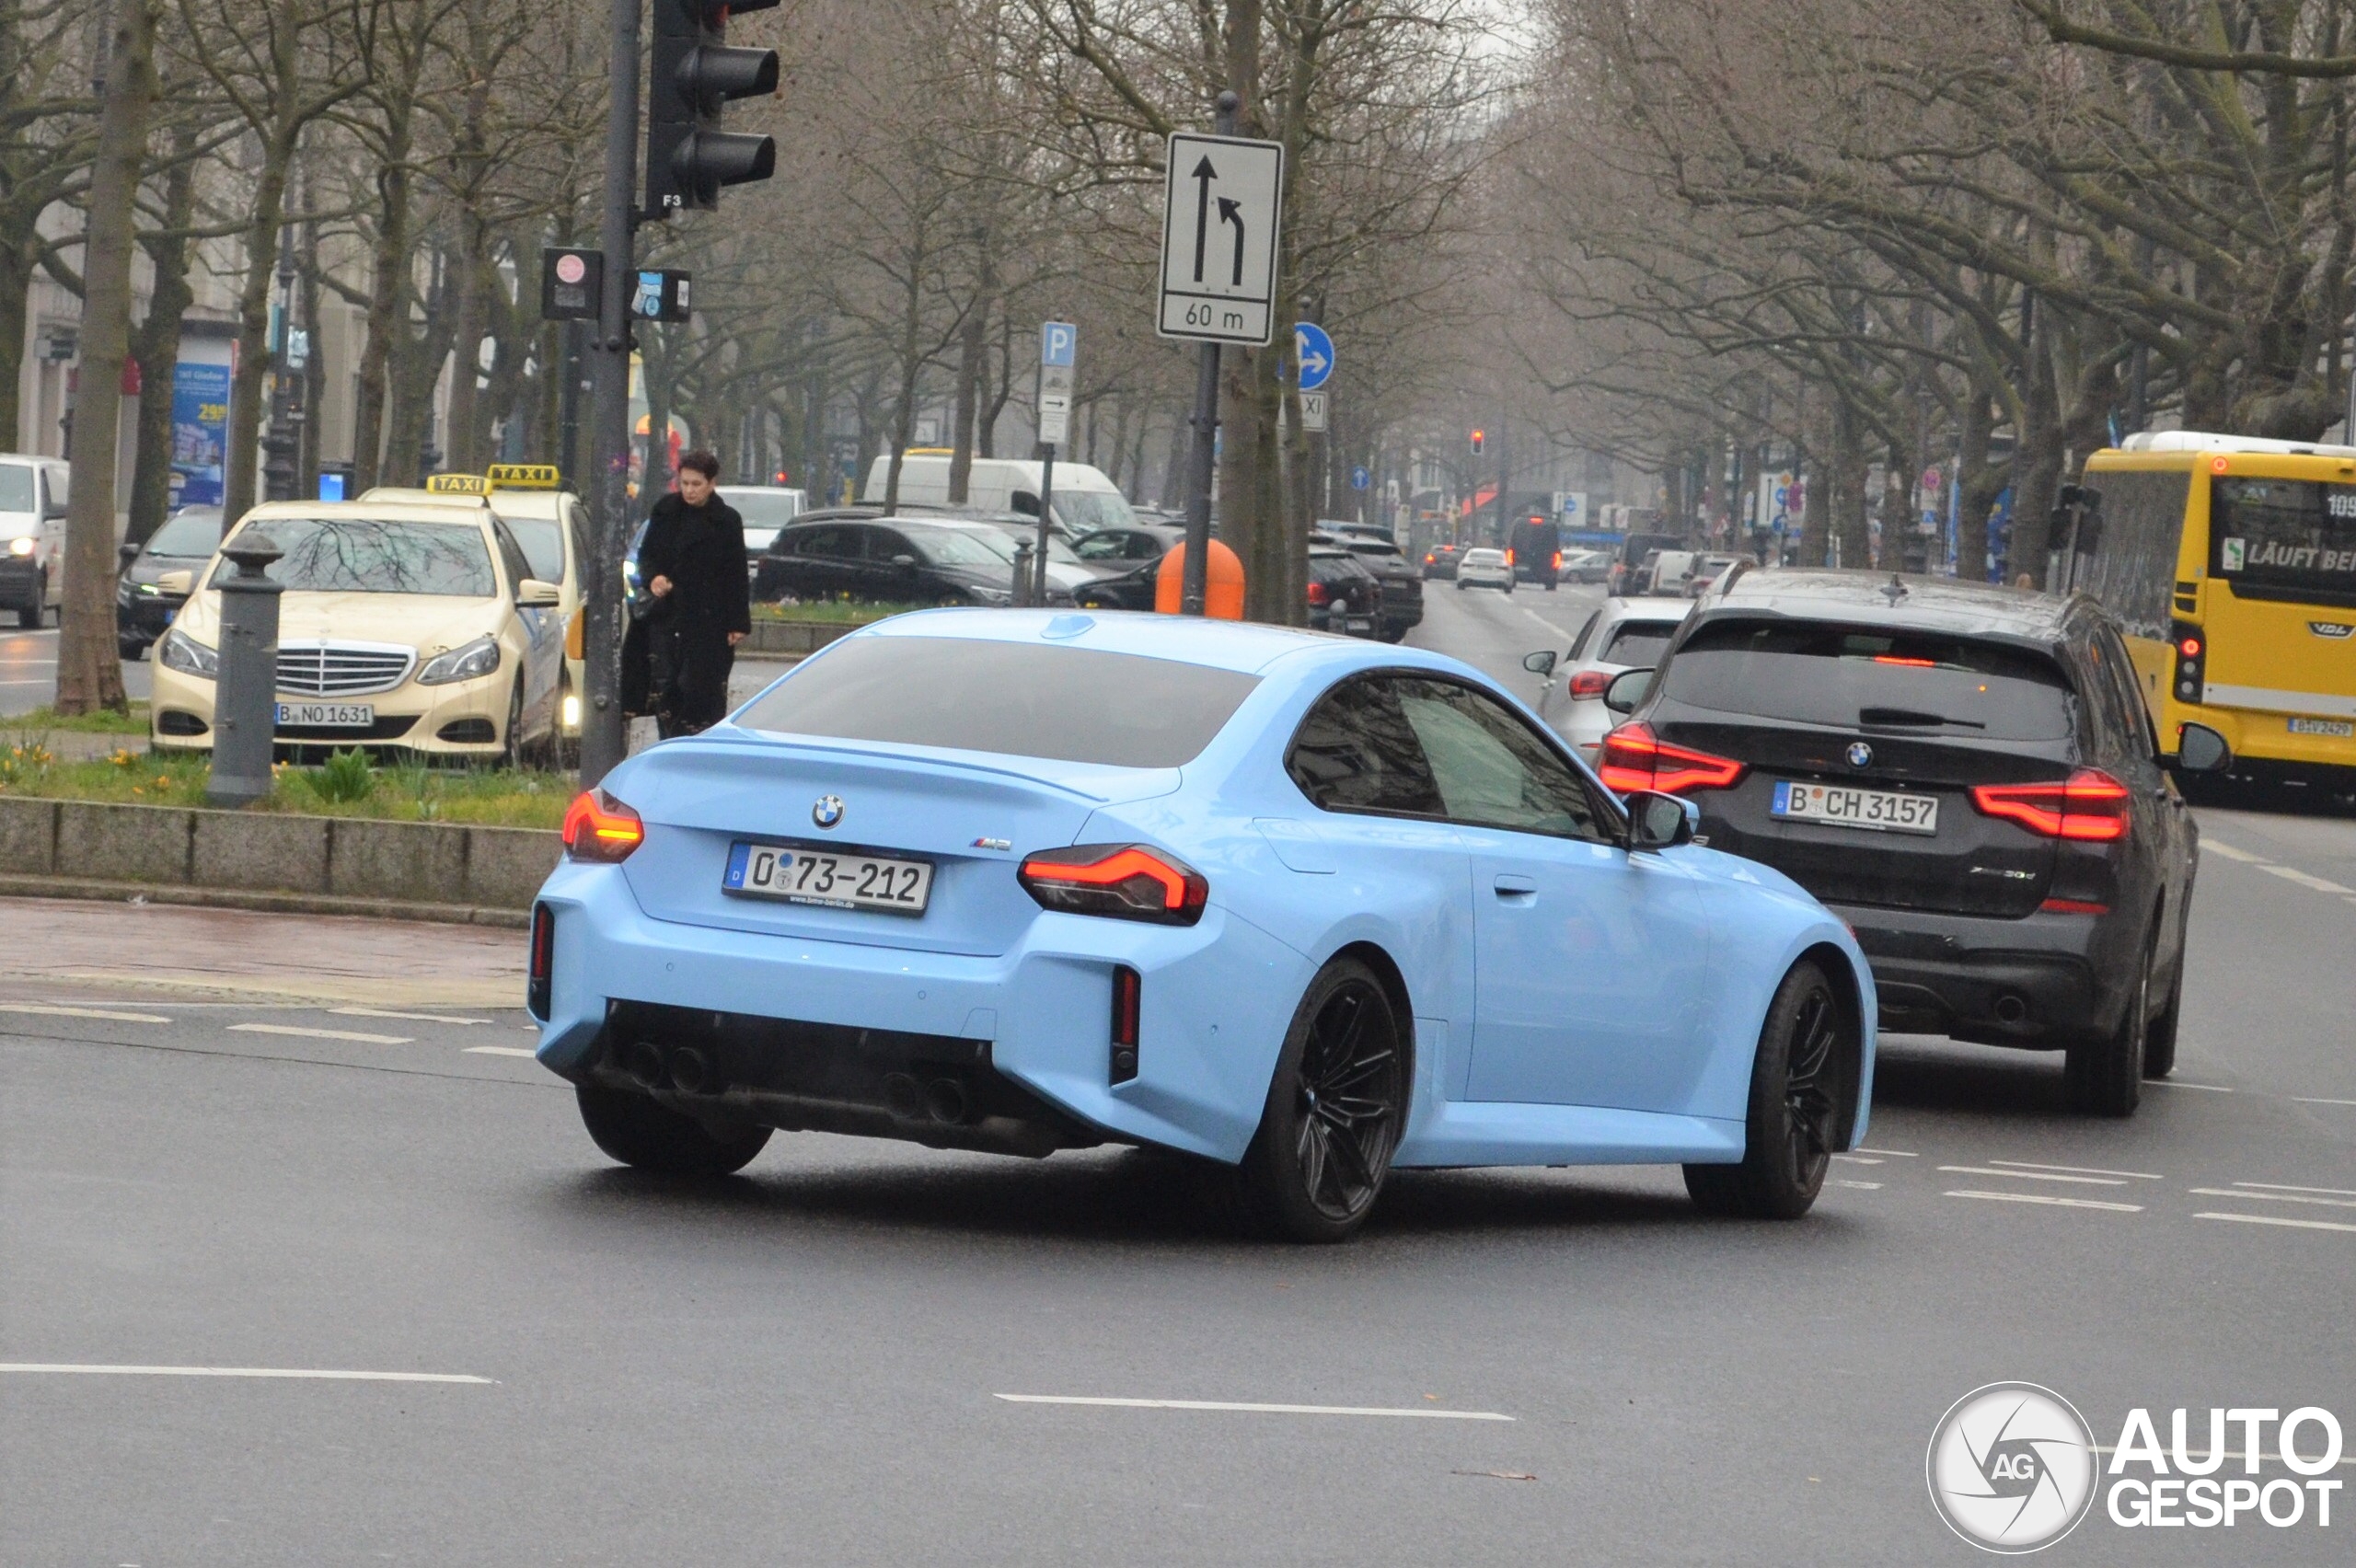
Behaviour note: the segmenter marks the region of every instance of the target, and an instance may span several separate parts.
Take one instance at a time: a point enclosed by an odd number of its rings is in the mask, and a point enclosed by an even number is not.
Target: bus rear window
[[[2212,481],[2211,571],[2228,581],[2239,596],[2356,605],[2356,486],[2275,478],[2221,477]]]

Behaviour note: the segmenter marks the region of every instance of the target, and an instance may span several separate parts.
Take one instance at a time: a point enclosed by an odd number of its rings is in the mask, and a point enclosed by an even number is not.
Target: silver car
[[[1692,606],[1690,602],[1644,597],[1606,599],[1580,628],[1566,653],[1557,656],[1551,650],[1530,655],[1524,666],[1546,677],[1538,706],[1540,714],[1591,761],[1599,755],[1603,736],[1619,721],[1601,700],[1612,677],[1625,669],[1656,666],[1671,638]]]

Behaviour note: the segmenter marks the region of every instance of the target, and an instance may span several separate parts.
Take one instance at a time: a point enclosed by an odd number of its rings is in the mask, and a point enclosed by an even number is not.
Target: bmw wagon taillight
[[[2083,841],[2108,842],[2125,837],[2130,826],[2129,788],[2105,771],[2080,767],[2065,780],[2014,785],[1980,785],[1970,790],[1975,808],[1984,814],[2014,823],[2040,836]]]
[[[582,792],[568,809],[562,828],[562,843],[571,859],[604,863],[618,863],[627,859],[644,840],[643,822],[633,809],[599,789]]]
[[[1731,788],[1747,771],[1742,762],[1660,741],[1648,724],[1638,721],[1623,725],[1605,736],[1599,772],[1604,784],[1623,794],[1640,790],[1668,792]]]
[[[1171,857],[1138,845],[1096,845],[1038,852],[1023,860],[1017,880],[1041,906],[1048,910],[1186,926],[1197,923],[1207,901],[1207,880]]]

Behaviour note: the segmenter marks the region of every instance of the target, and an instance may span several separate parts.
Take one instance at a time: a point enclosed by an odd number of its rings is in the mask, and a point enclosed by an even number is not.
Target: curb
[[[751,633],[738,650],[740,656],[787,656],[797,658],[813,653],[860,628],[842,623],[801,621],[754,617]]]
[[[528,911],[464,905],[86,879],[0,873],[0,896],[50,898],[98,902],[144,901],[156,905],[227,908],[251,912],[329,915],[526,929],[531,922]]]

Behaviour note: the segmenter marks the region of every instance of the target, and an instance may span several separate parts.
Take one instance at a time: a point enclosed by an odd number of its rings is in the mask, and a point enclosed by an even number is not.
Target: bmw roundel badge
[[[844,801],[837,796],[830,794],[820,797],[814,803],[812,813],[813,822],[821,829],[832,829],[837,825],[845,814]]]
[[[1874,755],[1871,745],[1860,741],[1852,744],[1847,749],[1846,757],[1852,767],[1863,768],[1871,765]]]

